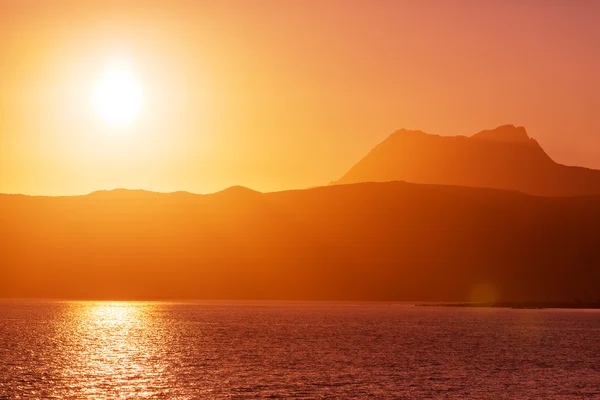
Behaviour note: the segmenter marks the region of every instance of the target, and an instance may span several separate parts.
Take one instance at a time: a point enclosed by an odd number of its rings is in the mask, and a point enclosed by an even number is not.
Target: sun
[[[126,126],[133,122],[138,116],[142,108],[143,98],[143,94],[141,85],[138,80],[130,63],[125,60],[112,60],[106,64],[101,77],[93,89],[92,100],[95,110],[109,125],[116,126]]]

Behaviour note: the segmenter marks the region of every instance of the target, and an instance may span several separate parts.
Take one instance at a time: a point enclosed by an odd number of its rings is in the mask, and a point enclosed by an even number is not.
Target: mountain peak
[[[403,128],[398,130],[397,130],[389,136],[391,137],[398,136],[405,136],[409,135],[418,136],[428,135],[428,134],[420,130],[405,129]]]
[[[473,135],[472,138],[477,139],[490,140],[503,142],[530,144],[538,143],[535,140],[529,137],[524,127],[520,126],[518,127],[510,124],[500,126],[494,129],[484,130]]]
[[[244,197],[260,195],[262,193],[246,187],[245,186],[235,185],[214,193],[211,195],[215,195],[219,196],[221,195],[242,196],[246,196]]]
[[[418,131],[402,129],[397,131],[376,146],[344,175],[337,183],[404,181],[408,182],[492,188],[519,191],[536,195],[562,196],[567,195],[597,195],[600,191],[600,171],[588,170],[563,166],[555,163],[544,151],[535,139],[529,137],[525,128],[512,125],[504,125],[496,128],[479,132],[471,136],[445,136],[431,135]]]

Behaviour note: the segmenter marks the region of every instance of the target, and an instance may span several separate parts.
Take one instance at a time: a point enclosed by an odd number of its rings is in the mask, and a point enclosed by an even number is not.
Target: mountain
[[[68,197],[36,197],[0,194],[0,297],[29,297],[91,299],[314,299],[445,301],[495,300],[500,301],[552,301],[591,300],[600,299],[600,197],[540,197],[502,190],[389,182],[339,185],[303,190],[261,193],[238,187],[210,195],[195,195],[183,192],[167,194],[120,190]]]
[[[420,131],[400,130],[394,133],[376,147],[353,167],[336,183],[341,184],[364,182],[381,182],[398,180],[416,183],[441,184],[513,190],[535,195],[552,196],[600,195],[600,171],[579,167],[564,166],[553,161],[544,151],[536,141],[528,136],[524,128],[511,125],[505,125],[492,130],[485,130],[470,137],[460,136],[440,136],[427,134]]]

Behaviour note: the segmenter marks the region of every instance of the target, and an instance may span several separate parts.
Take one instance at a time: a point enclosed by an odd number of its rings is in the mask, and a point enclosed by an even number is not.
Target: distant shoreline
[[[487,303],[471,303],[467,302],[461,303],[432,303],[416,304],[416,306],[435,307],[458,307],[481,308],[502,308],[525,309],[600,309],[600,301],[589,302],[583,301],[574,301],[570,302],[509,302]]]

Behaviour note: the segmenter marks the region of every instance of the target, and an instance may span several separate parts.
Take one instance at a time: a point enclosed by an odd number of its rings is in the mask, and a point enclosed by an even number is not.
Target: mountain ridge
[[[398,180],[419,183],[443,184],[515,190],[534,195],[551,196],[594,195],[600,194],[600,171],[586,168],[561,165],[552,160],[535,139],[529,137],[525,128],[512,125],[504,125],[495,129],[481,131],[471,136],[443,136],[428,134],[421,131],[401,129],[393,133],[375,147],[338,180],[332,183],[343,184],[365,181],[381,182]]]
[[[103,199],[93,195],[56,198],[0,195],[0,297],[38,297],[86,299],[276,299],[337,300],[472,301],[480,286],[492,288],[498,301],[548,301],[595,300],[600,298],[600,235],[600,197],[538,197],[514,191],[398,182],[323,186],[311,189],[261,193],[249,197],[231,190],[218,196],[162,194],[148,196],[138,193],[110,192]]]

